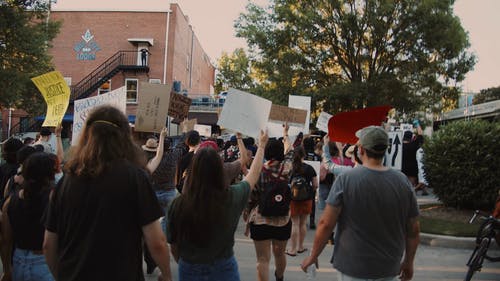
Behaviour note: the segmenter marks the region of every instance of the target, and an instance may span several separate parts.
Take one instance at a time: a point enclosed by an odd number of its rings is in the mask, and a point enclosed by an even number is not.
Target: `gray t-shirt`
[[[416,198],[411,185],[406,176],[400,172],[395,170],[378,171],[359,166],[338,176],[330,192],[326,202],[334,206],[341,206],[342,210],[338,219],[334,250],[333,267],[343,273],[353,277],[371,279],[398,276],[400,269],[400,264],[405,248],[406,227],[409,219],[419,215]]]

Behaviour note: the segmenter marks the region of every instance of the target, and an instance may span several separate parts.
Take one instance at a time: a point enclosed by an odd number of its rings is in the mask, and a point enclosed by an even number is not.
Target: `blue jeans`
[[[168,208],[170,204],[177,195],[177,191],[174,187],[173,189],[156,191],[155,193],[158,201],[160,205],[164,212],[165,217],[161,222],[162,229],[166,235],[166,225],[167,225],[166,221]]]
[[[399,281],[398,276],[392,277],[383,278],[375,279],[365,279],[352,277],[344,274],[339,271],[338,270],[337,278],[338,276],[338,281]]]
[[[15,248],[12,260],[12,281],[29,281],[33,280],[42,281],[53,281],[54,279],[47,265],[44,255],[35,255],[32,251]]]
[[[319,185],[318,204],[318,209],[320,210],[324,210],[326,206],[326,202],[325,202],[329,194],[331,187],[331,185],[325,184],[321,184]]]
[[[238,265],[236,260],[233,255],[231,258],[217,260],[209,264],[193,264],[186,262],[181,258],[179,261],[178,269],[179,271],[179,281],[239,281],[240,279],[238,268]]]

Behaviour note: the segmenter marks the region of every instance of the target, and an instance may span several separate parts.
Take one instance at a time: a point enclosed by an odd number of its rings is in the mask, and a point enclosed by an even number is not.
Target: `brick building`
[[[53,42],[53,47],[50,51],[56,70],[60,71],[72,88],[72,100],[99,94],[125,86],[127,87],[127,112],[129,119],[134,120],[137,104],[138,86],[141,81],[173,85],[175,90],[190,95],[209,95],[213,93],[215,76],[215,69],[194,33],[188,17],[184,15],[179,4],[158,0],[127,1],[126,5],[120,0],[109,0],[98,3],[92,1],[92,7],[85,1],[59,0],[51,6],[50,19],[62,22],[60,32]],[[4,136],[8,129],[8,121],[13,126],[20,122],[24,112],[14,111],[10,113],[7,108],[2,114]]]

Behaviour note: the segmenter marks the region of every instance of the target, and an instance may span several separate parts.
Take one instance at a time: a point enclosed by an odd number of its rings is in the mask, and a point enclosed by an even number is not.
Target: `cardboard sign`
[[[408,131],[414,132],[413,131],[413,125],[411,124],[406,123],[402,123],[401,125],[400,123],[400,128],[403,132]]]
[[[126,87],[124,86],[122,87],[102,95],[95,96],[83,99],[75,100],[74,105],[73,125],[72,134],[72,145],[76,145],[78,143],[81,132],[82,131],[89,113],[95,108],[102,105],[111,105],[119,109],[125,114],[126,112]]]
[[[307,115],[306,119],[304,123],[304,134],[309,134],[310,111],[311,105],[311,97],[307,96],[303,96],[289,95],[289,97],[288,106],[292,108],[302,109],[307,111]]]
[[[180,128],[182,132],[187,132],[193,130],[194,130],[195,126],[197,123],[197,118],[188,120],[186,119],[180,123]]]
[[[182,120],[186,118],[187,118],[192,100],[184,95],[172,92],[170,98],[170,103],[168,109],[168,115],[173,118]]]
[[[203,125],[198,124],[194,125],[194,130],[199,132],[198,133],[202,136],[209,137],[211,137],[211,126],[207,125]]]
[[[269,121],[267,124],[268,136],[271,137],[278,138],[283,137],[283,123],[281,122]],[[299,133],[304,131],[304,129],[301,124],[301,126],[289,125],[288,135],[289,137],[289,141],[293,144],[296,138]]]
[[[285,106],[272,104],[271,110],[269,116],[269,120],[279,121],[291,123],[300,124],[301,125],[305,123],[307,116],[307,111],[305,110],[300,109],[292,108]]]
[[[325,112],[321,112],[319,116],[316,124],[316,128],[324,132],[328,133],[328,122],[329,120],[333,115],[330,114]]]
[[[234,89],[229,89],[227,97],[218,121],[218,125],[258,139],[261,129],[265,129],[269,118],[272,102],[263,98],[251,94],[246,92]]]
[[[320,168],[321,162],[319,161],[310,161],[306,160],[303,162],[313,167],[316,173],[317,183],[319,188],[320,176]],[[319,194],[319,192],[316,193]]]
[[[165,127],[170,101],[170,86],[166,84],[155,84],[140,82],[138,101],[138,106],[136,115],[135,128],[134,130],[140,132],[155,132],[160,133],[163,127]]]
[[[57,71],[54,71],[35,77],[31,79],[41,93],[47,105],[47,112],[42,126],[55,127],[61,123],[68,107],[71,91],[60,72]]]
[[[402,146],[403,130],[388,132],[390,144],[392,145],[387,149],[383,165],[391,168],[401,170],[402,162],[403,144]]]

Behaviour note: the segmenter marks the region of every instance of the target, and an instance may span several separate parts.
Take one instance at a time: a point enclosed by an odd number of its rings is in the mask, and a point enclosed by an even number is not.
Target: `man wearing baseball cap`
[[[413,269],[414,259],[419,240],[419,233],[420,229],[418,219],[419,212],[412,186],[405,175],[398,171],[383,166],[383,159],[389,144],[388,135],[381,126],[368,126],[356,132],[358,139],[358,153],[363,164],[356,167],[338,176],[334,183],[326,201],[327,205],[323,213],[318,226],[311,255],[302,262],[302,269],[306,270],[308,266],[317,265],[317,259],[324,247],[333,229],[337,225],[333,258],[333,267],[337,269],[339,280],[399,280],[411,280],[413,276]]]

